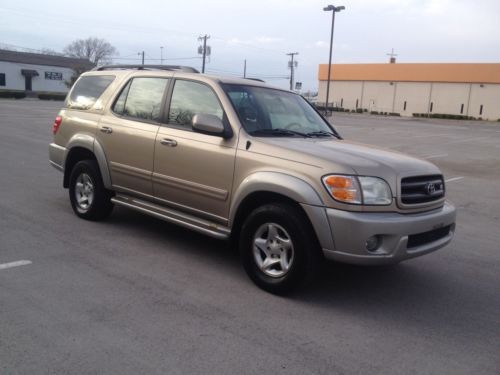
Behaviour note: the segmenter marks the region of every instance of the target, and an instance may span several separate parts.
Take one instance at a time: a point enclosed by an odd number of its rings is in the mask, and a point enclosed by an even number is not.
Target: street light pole
[[[329,96],[330,89],[331,73],[332,58],[333,40],[334,31],[335,13],[340,12],[340,11],[345,9],[345,7],[344,6],[340,6],[336,7],[332,5],[328,5],[328,6],[323,8],[324,11],[332,11],[331,35],[330,42],[329,60],[328,71],[327,88],[325,106],[325,114],[329,113],[328,112]]]
[[[160,45],[161,54],[160,65],[163,65],[163,48],[165,47],[161,46]]]

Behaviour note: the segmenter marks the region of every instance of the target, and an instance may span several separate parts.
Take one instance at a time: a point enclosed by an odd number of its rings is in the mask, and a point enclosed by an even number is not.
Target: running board
[[[127,196],[122,194],[118,194],[114,197],[110,199],[114,204],[130,208],[157,218],[167,221],[215,238],[220,239],[225,239],[229,238],[230,232],[229,228],[204,219],[202,219],[186,213],[161,206],[138,198]]]

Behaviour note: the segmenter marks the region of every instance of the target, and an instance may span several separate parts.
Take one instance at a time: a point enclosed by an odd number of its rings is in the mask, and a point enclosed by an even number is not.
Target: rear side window
[[[66,102],[66,107],[74,109],[90,109],[95,103],[115,78],[115,76],[107,75],[101,76],[86,76],[82,77],[78,80],[73,88],[69,97]]]
[[[164,93],[168,83],[168,79],[164,78],[146,77],[142,77],[131,80],[124,88],[113,107],[113,111],[118,114],[143,120],[159,122],[161,113],[161,107]]]

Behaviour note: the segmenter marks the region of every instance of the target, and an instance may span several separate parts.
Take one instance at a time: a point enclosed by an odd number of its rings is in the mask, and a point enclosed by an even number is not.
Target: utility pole
[[[205,34],[204,36],[200,36],[197,41],[203,41],[203,45],[198,47],[198,54],[202,54],[202,73],[206,72],[205,71],[205,64],[206,56],[210,56],[211,54],[211,47],[207,45],[207,41],[210,37],[211,36]]]
[[[243,78],[246,78],[246,68],[247,64],[246,63],[246,58],[244,61],[244,67]]]
[[[294,63],[294,56],[299,54],[298,52],[294,52],[292,53],[288,53],[285,55],[291,56],[291,61],[289,61],[289,68],[291,69],[290,82],[290,90],[293,90],[294,76],[294,68],[297,67],[298,63],[295,61]]]
[[[160,45],[161,54],[160,65],[163,65],[163,48],[165,47],[161,46]]]
[[[138,55],[142,55],[142,65],[144,65],[145,56],[145,52],[143,51],[141,52],[139,52]]]
[[[390,61],[388,62],[393,64],[396,63],[396,56],[397,56],[399,55],[394,52],[394,48],[392,48],[391,51],[392,52],[385,55],[391,56],[390,57]]]

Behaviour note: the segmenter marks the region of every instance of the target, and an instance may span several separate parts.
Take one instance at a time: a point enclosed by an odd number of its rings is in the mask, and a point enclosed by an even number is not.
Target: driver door
[[[174,84],[168,114],[167,124],[160,127],[156,138],[155,149],[153,179],[153,188],[155,197],[178,209],[191,212],[224,223],[228,217],[236,150],[236,137],[227,140],[219,136],[210,135],[194,132],[192,128],[192,117],[199,113],[213,114],[224,120],[224,110],[216,94],[206,83],[177,79]]]

